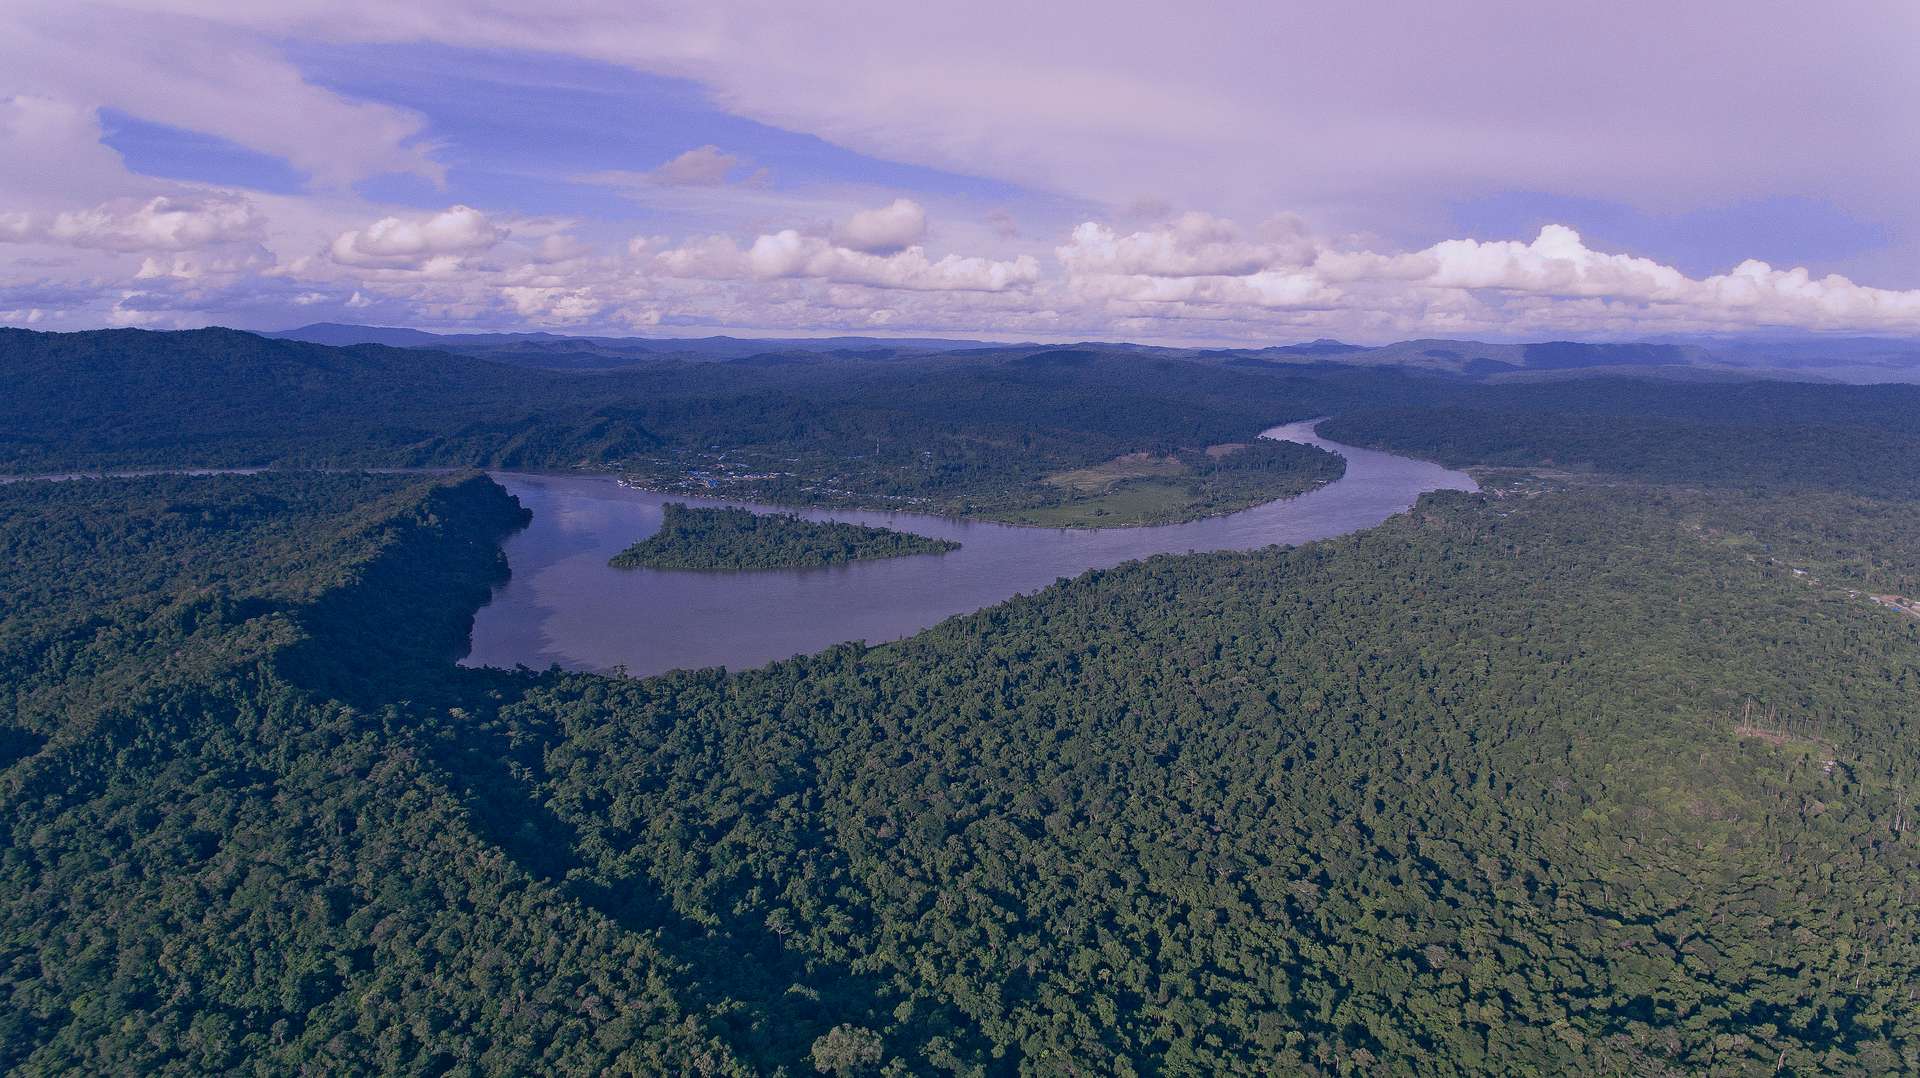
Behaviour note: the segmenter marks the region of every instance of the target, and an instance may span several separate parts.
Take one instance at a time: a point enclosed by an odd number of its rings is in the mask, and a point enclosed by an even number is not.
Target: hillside
[[[547,332],[495,333],[431,333],[408,328],[317,323],[261,336],[336,346],[372,344],[436,349],[519,365],[560,369],[618,368],[660,357],[712,362],[738,360],[769,354],[853,355],[890,357],[904,354],[933,353],[983,347],[985,342],[939,338],[897,338],[846,336],[791,338],[741,338],[726,336],[653,338],[561,335]]]
[[[714,484],[742,497],[816,504],[985,506],[1057,503],[1062,491],[1047,478],[1137,452],[1160,454],[1246,441],[1274,423],[1309,417],[1342,388],[1129,354],[1060,350],[964,357],[738,364],[658,361],[608,372],[534,370],[436,351],[367,345],[335,348],[220,330],[162,333],[127,330],[64,335],[0,330],[0,370],[14,391],[0,404],[0,472],[25,473],[140,466],[339,465],[622,469],[660,488],[708,492]],[[1209,495],[1190,502],[1195,516],[1225,504]],[[1282,475],[1273,497],[1293,492]],[[736,484],[740,474],[776,478]]]
[[[34,606],[10,608],[0,639],[13,752],[0,779],[0,1067],[24,1073],[205,1073],[238,1070],[363,1072],[467,1064],[501,1073],[573,1068],[592,1055],[590,1027],[622,1038],[628,1067],[652,1071],[725,1050],[679,1028],[679,1003],[645,971],[673,968],[667,958],[504,863],[437,778],[419,725],[388,703],[363,711],[312,687],[350,683],[361,693],[417,691],[418,676],[457,655],[468,615],[502,567],[494,542],[520,515],[486,480],[407,482],[388,478],[306,476],[22,484],[0,489],[7,590],[36,595]],[[371,654],[349,640],[372,626],[382,641]]]
[[[398,466],[489,464],[556,465],[628,454],[658,443],[629,410],[606,400],[583,406],[548,376],[432,351],[372,346],[333,348],[217,329],[175,333],[117,330],[62,335],[0,329],[0,370],[11,390],[0,402],[0,470],[26,472],[92,467],[347,463]]]
[[[1712,377],[1739,380],[1775,377],[1859,383],[1920,380],[1920,342],[1913,339],[1808,335],[1799,338],[1695,337],[1620,342],[1538,341],[1521,343],[1425,338],[1375,345],[1352,344],[1332,339],[1261,347],[1192,349],[1094,341],[1060,347],[1123,351],[1174,359],[1201,357],[1230,365],[1254,367],[1331,363],[1451,374],[1491,382],[1547,376],[1587,377],[1625,372],[1664,380]],[[549,333],[431,333],[405,328],[318,323],[262,336],[336,346],[373,344],[436,349],[519,365],[557,369],[612,369],[665,357],[697,362],[750,361],[756,357],[809,355],[825,359],[914,357],[949,352],[1032,352],[1043,345],[995,343],[957,339],[841,336],[808,338],[660,337],[573,336]]]

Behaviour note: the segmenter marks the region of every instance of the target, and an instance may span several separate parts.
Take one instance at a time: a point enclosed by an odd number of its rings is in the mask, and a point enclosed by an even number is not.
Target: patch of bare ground
[[[1047,483],[1083,492],[1099,491],[1124,480],[1146,478],[1164,478],[1186,474],[1186,465],[1175,456],[1158,456],[1149,452],[1141,451],[1120,456],[1100,464],[1047,476]]]
[[[1874,602],[1893,610],[1915,617],[1920,619],[1920,599],[1894,594],[1869,596]]]

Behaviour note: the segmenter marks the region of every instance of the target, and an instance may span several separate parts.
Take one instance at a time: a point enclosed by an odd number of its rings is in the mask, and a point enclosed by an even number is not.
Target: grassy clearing
[[[977,507],[976,515],[1012,523],[1052,527],[1105,527],[1164,524],[1239,510],[1273,499],[1297,495],[1338,477],[1344,468],[1338,458],[1312,447],[1282,442],[1226,443],[1162,454],[1141,451],[1116,457],[1102,463],[1047,476],[1029,496],[1011,504]]]
[[[1137,452],[1124,455],[1100,464],[1056,474],[1045,478],[1047,483],[1081,493],[1096,493],[1128,480],[1172,477],[1185,474],[1190,470],[1179,458],[1172,456],[1159,456],[1146,452]]]
[[[1062,527],[1106,527],[1153,523],[1186,517],[1198,501],[1185,481],[1143,479],[1131,481],[1107,493],[1050,506],[1011,510],[990,515],[991,519],[1026,525]]]

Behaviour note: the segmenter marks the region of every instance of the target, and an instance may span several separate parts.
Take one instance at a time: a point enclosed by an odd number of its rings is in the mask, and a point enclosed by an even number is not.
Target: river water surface
[[[1177,525],[1093,530],[1031,528],[908,513],[784,509],[745,502],[656,494],[623,487],[611,478],[492,473],[533,515],[531,525],[504,541],[511,577],[478,613],[466,665],[549,667],[605,672],[619,665],[635,676],[710,665],[744,669],[856,639],[876,644],[910,635],[948,617],[977,610],[1086,571],[1158,554],[1248,549],[1328,538],[1375,526],[1434,489],[1477,489],[1468,475],[1425,462],[1321,440],[1309,420],[1263,432],[1268,437],[1317,445],[1346,457],[1344,477],[1313,492],[1235,513]],[[613,569],[607,559],[659,529],[664,503],[671,501],[794,513],[805,518],[881,526],[962,543],[957,551],[799,570],[732,572]]]

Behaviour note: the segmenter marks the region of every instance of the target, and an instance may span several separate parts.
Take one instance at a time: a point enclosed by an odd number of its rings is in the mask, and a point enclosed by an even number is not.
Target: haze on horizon
[[[1603,6],[1214,4],[1190,13],[996,2],[938,11],[846,4],[832,18],[777,4],[572,2],[545,5],[201,0],[17,0],[0,45],[0,323],[43,329],[224,324],[263,330],[331,320],[427,328],[666,334],[886,334],[1260,344],[1330,335],[1369,343],[1418,336],[1626,338],[1689,333],[1920,333],[1920,7],[1904,0],[1854,0],[1828,5],[1626,2]]]

